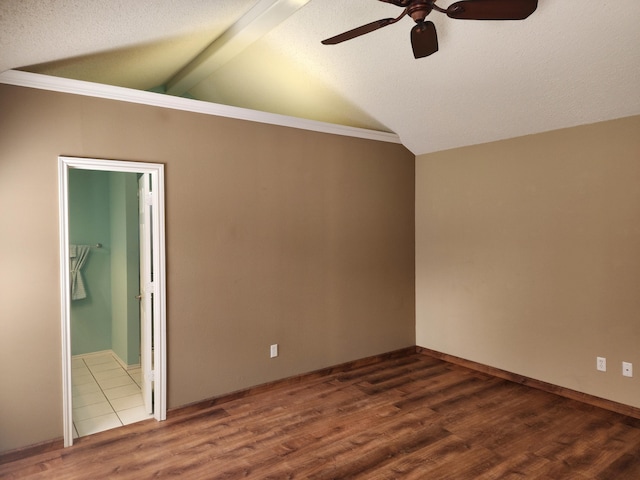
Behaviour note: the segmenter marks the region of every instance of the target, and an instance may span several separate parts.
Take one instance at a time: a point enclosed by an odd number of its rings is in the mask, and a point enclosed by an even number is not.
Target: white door
[[[142,394],[145,408],[148,415],[153,413],[152,391],[153,387],[153,310],[153,292],[152,231],[152,204],[150,186],[150,174],[146,173],[139,178],[139,214],[140,236],[140,304],[141,338],[141,360],[142,382]]]

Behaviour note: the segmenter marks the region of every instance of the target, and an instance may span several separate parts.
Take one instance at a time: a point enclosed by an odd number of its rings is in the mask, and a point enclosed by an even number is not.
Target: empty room
[[[631,0],[600,4],[575,0],[243,0],[45,1],[0,2],[0,478],[296,478],[335,479],[640,479],[640,366],[640,4]]]

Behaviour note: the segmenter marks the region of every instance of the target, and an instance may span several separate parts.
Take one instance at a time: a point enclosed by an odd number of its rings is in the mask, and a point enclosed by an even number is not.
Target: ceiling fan
[[[436,0],[377,0],[385,3],[389,3],[404,8],[402,14],[396,18],[386,18],[366,24],[322,41],[322,44],[331,45],[340,43],[374,31],[383,27],[396,23],[408,14],[417,24],[411,29],[411,40],[414,57],[419,58],[428,56],[438,51],[438,43],[435,25],[425,19],[433,10],[444,13],[449,17],[455,19],[480,20],[523,20],[532,14],[537,8],[538,0],[464,0],[455,2],[445,9],[436,5]]]

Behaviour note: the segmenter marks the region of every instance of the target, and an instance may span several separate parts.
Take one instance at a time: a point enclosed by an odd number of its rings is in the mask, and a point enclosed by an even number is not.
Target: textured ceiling
[[[186,93],[201,100],[341,124],[395,132],[412,152],[419,154],[588,123],[640,114],[640,3],[636,0],[539,0],[538,10],[525,21],[502,22],[453,20],[434,11],[429,18],[437,27],[440,51],[419,61],[412,57],[409,35],[413,23],[408,17],[395,24],[337,46],[322,46],[320,40],[365,23],[399,14],[400,8],[373,0],[312,0]],[[0,0],[0,70],[17,69],[144,90],[159,88],[258,2],[254,0],[25,0]],[[439,5],[446,8],[451,2],[440,0]]]

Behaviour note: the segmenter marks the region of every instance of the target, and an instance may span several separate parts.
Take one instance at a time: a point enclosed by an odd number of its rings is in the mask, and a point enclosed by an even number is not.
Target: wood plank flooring
[[[518,479],[627,480],[640,479],[640,420],[571,400],[416,353],[309,377],[220,403],[213,400],[205,406],[186,408],[170,413],[166,422],[147,421],[79,439],[72,448],[46,452],[0,466],[0,479],[148,479],[152,478],[217,479],[435,479],[439,480]]]

